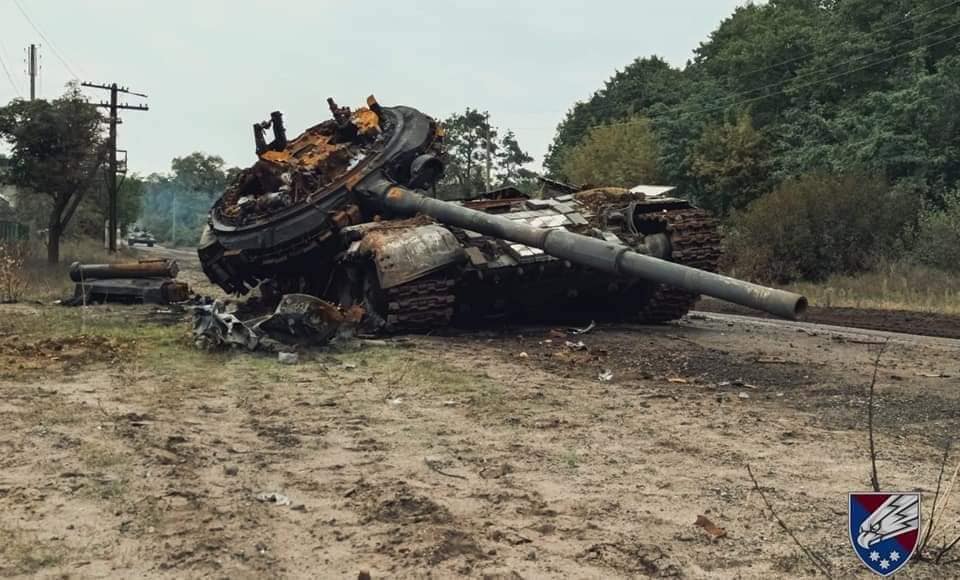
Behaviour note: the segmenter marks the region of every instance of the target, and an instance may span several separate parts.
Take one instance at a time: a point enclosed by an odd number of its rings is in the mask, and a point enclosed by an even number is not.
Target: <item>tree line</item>
[[[69,85],[64,95],[51,101],[15,99],[0,109],[0,138],[10,146],[11,154],[0,169],[0,180],[17,188],[16,219],[29,224],[34,232],[42,232],[46,241],[48,262],[58,262],[60,241],[67,234],[100,239],[106,219],[107,197],[105,161],[108,153],[103,116],[74,85]],[[196,245],[212,202],[222,193],[240,169],[228,167],[220,156],[197,152],[172,159],[170,171],[144,176],[132,173],[121,178],[118,203],[120,223],[125,230],[135,225],[146,228],[163,244]],[[512,130],[501,131],[491,123],[489,114],[469,108],[442,121],[445,136],[447,173],[434,192],[445,199],[460,199],[484,190],[509,184],[532,191],[535,174],[524,167],[533,160],[520,146]]]
[[[0,138],[10,146],[10,156],[4,158],[0,182],[16,187],[16,210],[12,217],[44,235],[48,262],[58,262],[61,239],[65,234],[101,239],[107,217],[107,174],[105,164],[108,152],[103,116],[83,95],[76,84],[71,84],[60,98],[47,101],[15,99],[0,108]],[[171,160],[171,172],[143,177],[136,174],[121,175],[118,194],[119,222],[125,229],[138,223],[151,230],[161,242],[196,243],[210,205],[236,169],[226,169],[222,157],[197,152]]]
[[[551,176],[575,182],[622,186],[655,181],[677,185],[684,194],[727,219],[736,251],[752,253],[739,263],[754,276],[780,280],[813,278],[866,268],[881,255],[914,254],[940,266],[957,268],[959,256],[943,247],[944,236],[956,243],[959,235],[950,225],[960,223],[960,208],[956,194],[960,177],[960,4],[943,0],[772,0],[766,4],[740,6],[695,49],[693,58],[681,70],[654,56],[639,58],[614,75],[588,99],[574,104],[558,127],[544,164]],[[839,251],[843,259],[826,259]]]

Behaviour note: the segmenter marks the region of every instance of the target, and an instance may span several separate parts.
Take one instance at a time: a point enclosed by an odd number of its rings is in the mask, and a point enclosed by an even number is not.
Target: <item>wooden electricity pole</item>
[[[492,163],[491,152],[492,148],[491,139],[491,128],[489,122],[490,117],[488,111],[484,117],[486,130],[485,141],[485,160],[486,164],[485,171],[485,187],[486,191],[490,191],[492,189],[491,180],[491,171]]]
[[[125,103],[118,103],[118,93],[124,93],[146,98],[145,94],[134,92],[125,87],[121,87],[114,83],[107,85],[83,82],[81,86],[101,89],[110,91],[110,101],[97,103],[96,107],[109,108],[109,134],[108,141],[109,157],[107,175],[108,195],[109,251],[114,254],[117,250],[118,204],[118,193],[117,132],[117,125],[121,122],[118,116],[118,109],[146,111],[150,109],[143,104],[133,105]]]

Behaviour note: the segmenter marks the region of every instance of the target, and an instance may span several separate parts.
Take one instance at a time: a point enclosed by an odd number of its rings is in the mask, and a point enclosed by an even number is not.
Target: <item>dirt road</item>
[[[0,575],[57,577],[234,578],[353,578],[366,569],[375,578],[621,578],[643,577],[734,578],[809,577],[818,571],[772,517],[746,471],[749,464],[763,493],[799,540],[822,555],[833,577],[871,577],[852,554],[845,524],[847,492],[869,488],[866,395],[878,350],[883,347],[876,387],[876,435],[880,483],[884,489],[923,491],[927,516],[936,487],[944,441],[960,428],[960,342],[701,314],[669,327],[606,325],[576,337],[557,327],[523,327],[439,336],[398,337],[304,354],[298,365],[279,365],[273,357],[241,353],[206,354],[191,348],[185,320],[144,307],[92,307],[84,309],[15,305],[0,308]],[[936,578],[960,576],[956,552],[939,563],[912,562],[901,577]],[[957,536],[958,500],[954,498],[930,547]],[[726,532],[719,538],[694,523],[702,516]],[[957,463],[949,459],[947,481]]]

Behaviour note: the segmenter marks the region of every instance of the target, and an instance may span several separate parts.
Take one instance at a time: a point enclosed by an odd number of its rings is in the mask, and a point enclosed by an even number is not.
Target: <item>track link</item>
[[[640,215],[636,219],[649,223],[658,223],[670,237],[672,250],[671,261],[687,266],[711,272],[716,272],[721,254],[719,233],[716,219],[707,212],[696,208],[684,208]],[[639,314],[640,321],[651,323],[661,323],[678,319],[685,315],[699,299],[699,295],[694,294],[659,283],[652,291]]]
[[[440,274],[435,274],[429,277],[384,290],[386,330],[390,332],[421,332],[428,329],[445,327],[449,325],[454,312],[455,297],[453,293],[455,281]]]

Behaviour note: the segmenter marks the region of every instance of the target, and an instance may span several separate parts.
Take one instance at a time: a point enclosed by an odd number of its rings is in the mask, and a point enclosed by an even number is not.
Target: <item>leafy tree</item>
[[[445,177],[438,186],[438,194],[445,198],[463,198],[486,188],[485,178],[486,164],[488,155],[492,158],[497,154],[496,131],[489,123],[489,114],[468,107],[464,113],[458,113],[451,116],[443,122],[447,155]]]
[[[879,259],[890,255],[900,247],[904,230],[911,222],[917,210],[917,198],[892,188],[881,178],[853,174],[844,176],[813,174],[784,182],[774,191],[750,204],[745,211],[734,214],[727,239],[727,258],[738,274],[761,280],[784,283],[799,279],[820,280],[832,274],[852,274],[868,269]]]
[[[108,219],[108,192],[106,179],[98,179],[98,186],[93,188],[82,200],[70,228],[72,232],[99,239],[103,236],[105,223]],[[144,185],[142,178],[135,174],[130,174],[120,178],[118,192],[118,218],[120,226],[124,228],[136,222],[141,214]],[[105,177],[106,172],[102,172],[100,177]]]
[[[576,102],[557,128],[557,133],[545,159],[544,165],[554,177],[569,178],[564,172],[566,157],[572,148],[582,141],[594,126],[625,120],[639,114],[645,114],[652,108],[659,106],[673,107],[682,103],[689,92],[690,81],[686,79],[681,71],[673,68],[660,57],[654,56],[647,58],[638,58],[622,71],[617,71],[588,101]]]
[[[489,162],[490,174],[490,185],[512,185],[524,190],[533,190],[535,174],[523,167],[534,159],[520,145],[513,131],[509,130],[499,139],[499,130],[491,124],[488,113],[468,108],[464,112],[452,115],[442,122],[445,132],[446,166],[445,175],[437,187],[437,195],[442,199],[463,199],[487,189],[487,168]]]
[[[75,213],[83,197],[94,183],[98,170],[105,159],[107,151],[101,131],[101,114],[80,95],[78,87],[74,85],[61,97],[52,101],[37,100],[31,101],[15,100],[0,109],[0,136],[10,144],[12,151],[12,165],[7,176],[8,181],[30,195],[46,195],[49,201],[47,258],[50,263],[58,263],[61,236]]]
[[[923,184],[932,202],[960,185],[957,121],[960,72],[957,31],[960,24],[960,7],[937,0],[774,0],[737,7],[695,51],[694,59],[680,71],[654,57],[638,59],[612,77],[586,101],[576,103],[559,126],[544,165],[554,176],[563,177],[567,158],[595,126],[618,122],[637,114],[650,118],[660,153],[658,168],[665,182],[680,186],[684,193],[709,205],[717,193],[718,158],[709,152],[721,151],[718,129],[746,116],[763,143],[765,162],[739,174],[736,189],[749,199],[783,181],[814,172],[878,174],[891,183]]]
[[[213,196],[222,192],[226,185],[227,173],[224,167],[225,163],[221,156],[210,155],[200,152],[195,152],[183,157],[174,158],[171,163],[173,178],[181,185],[188,190]]]
[[[509,129],[499,143],[496,159],[499,168],[497,175],[501,184],[508,185],[520,185],[532,179],[536,174],[522,167],[526,164],[532,162],[533,158],[521,148],[513,131]]]
[[[695,145],[692,157],[693,174],[700,179],[702,187],[701,204],[723,216],[731,209],[741,208],[770,189],[769,164],[763,136],[753,128],[749,115],[741,114],[735,122],[706,128]]]
[[[914,256],[922,263],[947,271],[960,272],[960,191],[954,191],[945,196],[943,209],[929,208],[921,212],[914,246],[912,250]]]
[[[142,224],[161,241],[174,244],[195,244],[199,239],[200,232],[205,221],[213,199],[224,191],[230,178],[240,171],[236,168],[225,168],[222,157],[195,152],[185,156],[174,158],[171,163],[171,173],[166,175],[152,174],[144,179]]]
[[[636,117],[627,122],[596,127],[590,131],[582,143],[572,149],[565,161],[563,172],[572,182],[580,184],[629,187],[644,183],[653,183],[658,181],[657,161],[658,156],[657,145],[649,121],[642,117]]]

